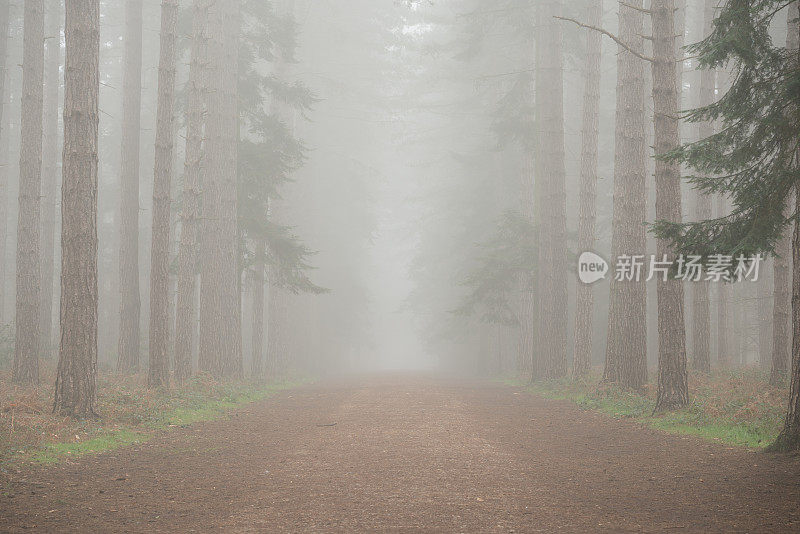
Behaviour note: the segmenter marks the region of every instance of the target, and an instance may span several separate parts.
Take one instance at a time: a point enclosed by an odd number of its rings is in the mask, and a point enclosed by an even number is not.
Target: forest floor
[[[45,361],[40,370],[40,384],[36,386],[20,386],[12,384],[9,370],[0,371],[0,474],[13,465],[26,462],[50,464],[88,454],[94,454],[146,441],[162,430],[218,418],[234,408],[263,399],[281,390],[301,383],[290,380],[280,383],[220,382],[205,376],[199,376],[182,384],[175,384],[169,389],[148,389],[146,374],[122,375],[106,371],[99,374],[97,391],[99,419],[80,421],[51,413],[56,368]]]
[[[783,426],[789,396],[788,383],[780,386],[769,385],[769,374],[753,367],[718,370],[711,374],[691,372],[689,378],[690,404],[684,409],[654,415],[656,392],[655,375],[639,393],[624,390],[612,385],[602,383],[600,375],[590,375],[581,380],[568,379],[536,382],[527,387],[531,392],[553,399],[569,400],[584,408],[608,414],[618,418],[633,419],[654,428],[680,434],[698,436],[728,444],[740,445],[756,449],[765,447],[775,440]],[[510,384],[523,385],[519,380],[511,380]]]
[[[103,454],[71,458],[49,466],[13,465],[0,474],[0,530],[98,532],[276,531],[511,532],[593,531],[797,532],[800,527],[800,460],[663,432],[642,424],[583,409],[573,403],[529,394],[525,389],[497,384],[459,382],[415,375],[391,375],[305,385],[234,410],[230,417],[163,431],[145,443],[124,447]]]

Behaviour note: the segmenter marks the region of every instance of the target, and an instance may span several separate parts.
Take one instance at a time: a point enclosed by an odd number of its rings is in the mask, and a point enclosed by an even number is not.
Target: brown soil
[[[735,449],[690,438],[676,437],[580,409],[566,402],[542,400],[516,389],[494,385],[452,382],[414,376],[394,376],[320,384],[289,391],[234,413],[231,418],[164,433],[144,445],[45,468],[26,469],[1,475],[0,529],[9,531],[154,532],[226,531],[241,532],[314,531],[359,532],[549,532],[624,531],[767,532],[800,530],[800,462],[794,458]]]

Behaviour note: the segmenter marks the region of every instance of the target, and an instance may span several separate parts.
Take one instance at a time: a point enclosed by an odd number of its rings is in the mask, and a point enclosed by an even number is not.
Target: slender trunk
[[[141,93],[142,47],[142,0],[126,0],[125,11],[125,42],[124,61],[122,141],[120,184],[121,193],[120,216],[119,280],[120,316],[117,370],[121,372],[137,372],[139,367],[140,339],[140,328],[139,253],[139,193]]]
[[[63,176],[62,181],[62,254],[60,315],[61,331],[58,369],[55,387],[54,412],[79,417],[96,417],[97,323],[98,315],[97,270],[97,195],[99,63],[99,0],[67,0],[66,5],[65,40],[66,44],[65,69]]]
[[[519,274],[518,281],[520,292],[518,315],[518,355],[517,369],[521,376],[529,375],[533,368],[536,334],[536,314],[537,296],[535,292],[535,272],[530,271]],[[523,151],[523,159],[521,173],[521,191],[520,208],[522,216],[532,224],[534,224],[535,211],[534,207],[535,201],[534,162],[533,147],[524,146]],[[528,93],[532,96],[533,87],[529,87]]]
[[[41,270],[39,245],[40,229],[40,204],[42,159],[44,44],[44,23],[43,0],[26,0],[24,12],[23,67],[20,162],[19,211],[17,239],[16,297],[16,340],[13,367],[13,379],[15,383],[39,383],[38,361],[40,349],[39,325],[40,321],[40,274]]]
[[[580,193],[579,252],[592,250],[595,246],[596,234],[596,214],[598,167],[598,138],[600,95],[600,74],[602,35],[597,32],[586,32],[586,55],[581,164]],[[592,344],[592,323],[594,307],[594,294],[592,286],[587,284],[578,284],[576,310],[574,362],[573,372],[576,377],[587,374],[591,366]],[[589,2],[586,16],[588,25],[600,26],[602,22],[603,1]]]
[[[770,377],[770,383],[776,385],[784,383],[789,369],[789,361],[791,349],[790,332],[790,271],[795,272],[797,268],[796,257],[794,266],[790,265],[792,242],[789,227],[776,246],[776,257],[774,263],[774,292],[772,361]],[[798,48],[798,5],[798,1],[789,5],[786,49],[797,52]],[[787,215],[791,214],[800,204],[795,198],[796,205],[792,206],[791,199],[787,204]]]
[[[654,141],[656,154],[664,154],[676,148],[680,143],[678,122],[678,92],[675,62],[675,0],[653,0],[651,7],[654,60],[652,66],[653,77]],[[670,410],[688,404],[688,381],[686,365],[684,310],[684,294],[682,281],[671,277],[665,280],[659,277],[657,284],[659,319],[658,383],[656,405],[656,411]],[[656,220],[680,222],[682,218],[679,165],[658,159],[656,163]],[[675,252],[667,241],[659,239],[657,243],[657,258],[674,259]]]
[[[647,157],[646,152],[644,82],[645,70],[642,61],[620,46],[617,57],[618,72],[615,135],[614,201],[612,231],[612,260],[624,255],[644,257],[646,249],[646,235],[645,230],[647,189],[646,182]],[[631,389],[640,389],[647,380],[647,290],[644,276],[637,280],[611,281],[606,358],[603,380]],[[634,8],[642,8],[642,0],[636,0],[628,6],[619,5],[620,39],[637,49],[643,48],[643,13]]]
[[[563,85],[562,24],[553,17],[561,14],[562,2],[550,0],[540,5],[540,26],[537,33],[537,68],[536,84],[538,140],[538,155],[541,160],[541,171],[537,178],[546,180],[543,186],[545,208],[540,217],[540,255],[538,267],[542,272],[539,297],[540,301],[539,332],[539,344],[541,368],[536,374],[544,378],[555,378],[564,376],[567,371],[567,276],[565,175]]]
[[[773,300],[772,296],[773,284],[771,273],[762,271],[760,279],[758,283],[758,304],[757,315],[759,319],[758,350],[759,366],[762,371],[769,372],[771,365],[772,341],[771,337],[772,333],[772,318],[770,312],[773,306]]]
[[[729,366],[730,352],[730,321],[731,285],[728,283],[721,282],[716,284],[717,302],[717,327],[718,331],[717,356],[717,366],[721,368],[725,368]],[[727,199],[722,196],[718,196],[716,202],[717,217],[724,217],[729,213]]]
[[[270,283],[267,304],[267,319],[268,325],[267,334],[267,372],[271,378],[283,377],[284,365],[286,358],[285,352],[287,348],[286,337],[286,326],[287,304],[284,290],[277,284],[277,275],[273,266],[268,269]]]
[[[264,285],[264,264],[263,259],[266,253],[265,246],[263,241],[259,241],[256,248],[256,257],[253,274],[252,311],[252,346],[251,375],[253,379],[259,380],[264,377]]]
[[[210,0],[195,0],[193,6],[193,33],[191,49],[191,60],[188,87],[188,96],[184,174],[183,179],[180,244],[178,254],[178,272],[175,326],[175,378],[183,382],[191,376],[192,364],[192,351],[196,319],[197,284],[196,279],[198,232],[201,187],[200,183],[207,88],[206,64],[208,56],[207,46],[208,5]]]
[[[792,245],[792,335],[791,356],[792,360],[789,403],[784,427],[776,441],[770,448],[774,450],[797,451],[800,447],[800,221],[796,218],[794,222],[794,227]],[[787,42],[787,49],[795,52],[794,60],[796,65],[800,63],[800,57],[797,52],[800,39],[800,27],[797,22],[800,11],[800,3],[796,1],[791,4],[788,16],[789,22]],[[794,210],[794,216],[798,215],[800,203],[800,198],[796,198]]]
[[[41,314],[40,333],[43,357],[50,359],[54,352],[52,327],[53,323],[53,305],[55,230],[57,175],[59,171],[59,146],[58,117],[60,77],[60,55],[61,41],[60,37],[61,7],[61,0],[49,0],[46,7],[47,27],[46,37],[47,41],[44,110],[44,148],[42,191],[42,253]]]
[[[710,360],[710,343],[711,335],[710,312],[710,284],[706,281],[699,281],[692,284],[693,308],[693,368],[697,371],[709,373],[711,369]],[[714,69],[705,69],[701,73],[698,107],[706,106],[712,104],[715,98],[716,73]],[[695,220],[704,221],[712,218],[712,199],[710,195],[697,192],[695,196]],[[716,0],[705,0],[704,7],[702,39],[711,34]],[[705,139],[714,134],[714,124],[710,121],[704,121],[698,127],[698,139]]]
[[[175,49],[178,12],[178,0],[163,0],[161,10],[161,26],[156,137],[155,144],[151,260],[149,372],[148,379],[150,387],[169,385],[168,345],[169,341],[169,320],[168,316],[169,282],[170,203],[173,156],[173,110],[175,79]]]
[[[0,142],[3,148],[2,153],[2,160],[0,164],[0,323],[4,322],[5,310],[6,250],[8,224],[8,191],[9,175],[8,171],[9,141],[9,133],[6,128],[8,121],[8,115],[5,109],[5,103],[8,99],[6,93],[8,89],[6,84],[7,72],[6,68],[8,43],[10,2],[6,0],[0,3]]]
[[[241,358],[240,311],[238,291],[238,254],[236,193],[237,87],[238,0],[226,0],[212,5],[209,20],[209,91],[206,136],[207,148],[205,152],[207,160],[203,182],[203,226],[201,266],[202,284],[200,312],[201,316],[199,368],[215,377],[232,377],[241,375]]]
[[[790,393],[787,413],[783,428],[777,440],[770,448],[775,450],[792,451],[800,449],[800,221],[796,220],[794,226],[792,245],[792,255],[793,259],[792,274],[792,363]]]
[[[233,344],[233,353],[227,362],[225,375],[241,379],[244,375],[242,336],[242,262],[243,254],[239,237],[238,202],[238,149],[240,141],[239,100],[239,75],[238,68],[241,22],[241,0],[228,0],[224,21],[224,43],[225,63],[223,93],[225,140],[224,150],[226,171],[222,189],[223,241],[225,247],[221,250],[222,258],[236,258],[233,262],[229,261],[225,263],[224,281],[225,287],[223,316],[226,321],[226,334]]]

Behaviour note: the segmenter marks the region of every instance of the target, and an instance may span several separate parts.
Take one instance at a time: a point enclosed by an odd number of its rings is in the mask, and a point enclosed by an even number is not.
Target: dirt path
[[[12,494],[0,496],[0,531],[157,532],[218,531],[249,532],[303,531],[486,532],[678,531],[763,532],[800,531],[800,460],[761,454],[664,434],[580,410],[568,403],[542,400],[507,387],[449,382],[420,377],[396,376],[311,386],[287,392],[238,412],[229,420],[201,424],[161,435],[145,445],[18,475],[1,482]]]

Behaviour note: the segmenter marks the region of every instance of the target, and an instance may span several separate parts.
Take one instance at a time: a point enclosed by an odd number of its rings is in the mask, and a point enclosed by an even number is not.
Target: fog
[[[168,531],[505,532],[560,531],[793,531],[797,524],[798,466],[792,455],[800,449],[800,299],[800,273],[798,0],[758,0],[20,0],[0,2],[0,495],[0,530]]]

